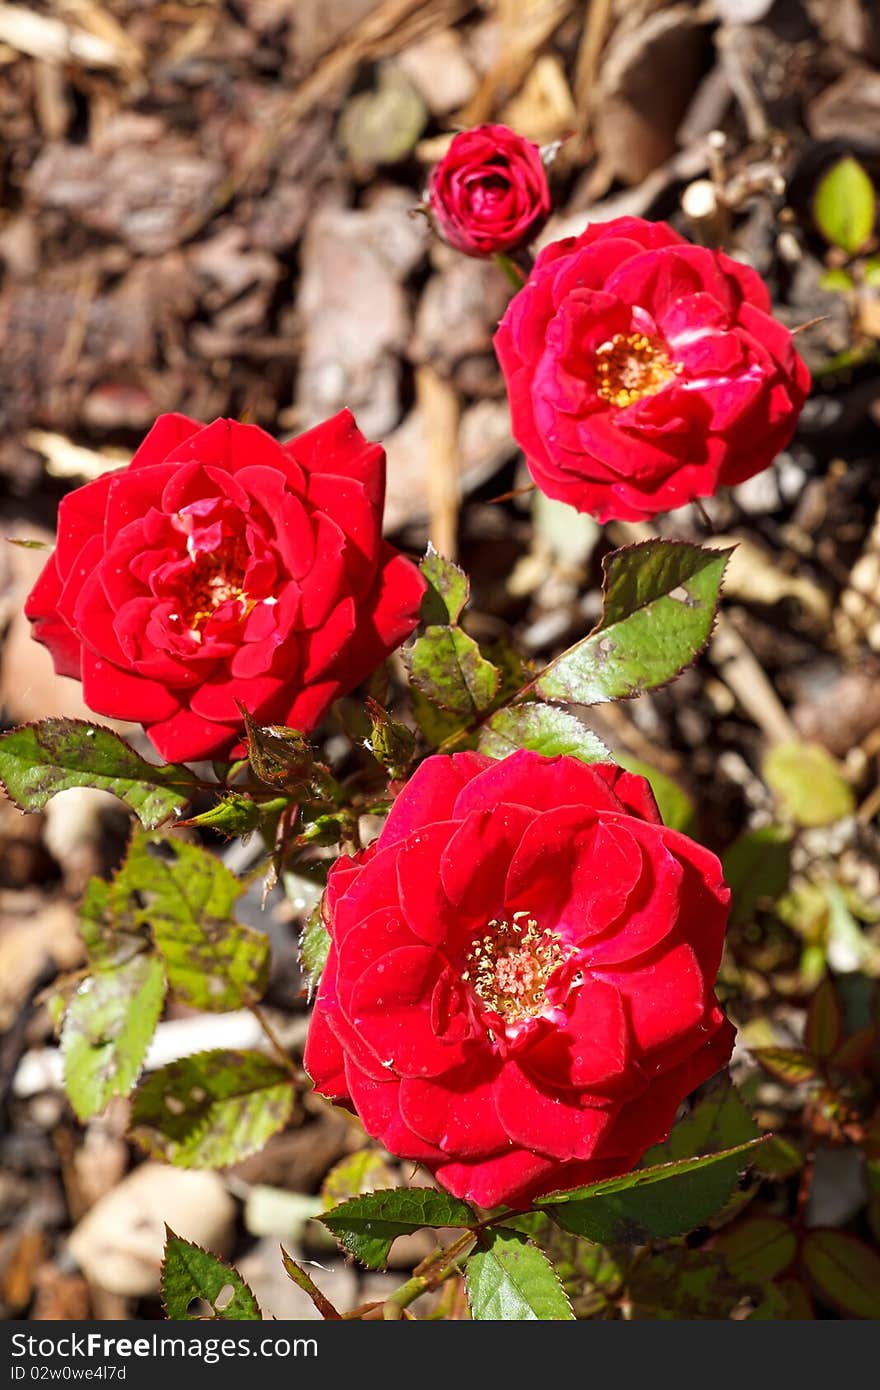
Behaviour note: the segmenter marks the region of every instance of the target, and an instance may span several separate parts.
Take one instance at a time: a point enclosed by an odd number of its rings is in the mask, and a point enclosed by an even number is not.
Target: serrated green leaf
[[[836,1230],[814,1229],[807,1232],[801,1245],[801,1259],[819,1296],[845,1313],[863,1319],[880,1319],[880,1255],[859,1238]]]
[[[425,625],[456,625],[464,608],[468,602],[470,585],[467,574],[450,560],[444,558],[429,541],[425,558],[421,562],[419,568],[428,586],[421,603],[420,618]]]
[[[262,1320],[262,1314],[253,1292],[236,1270],[200,1247],[183,1239],[166,1227],[167,1236],[161,1274],[161,1291],[168,1318],[175,1321],[232,1320]],[[203,1300],[213,1311],[209,1315],[188,1311],[196,1300]]]
[[[815,991],[808,1006],[804,1036],[805,1049],[818,1059],[827,1059],[834,1053],[842,1039],[842,1013],[833,980],[827,975]]]
[[[487,710],[492,704],[498,691],[500,676],[499,670],[483,657],[477,643],[459,628],[444,626],[430,626],[416,641],[407,656],[412,684],[431,701],[450,713],[469,719]]]
[[[862,165],[854,158],[847,156],[834,163],[821,178],[814,194],[813,210],[817,226],[827,241],[852,255],[858,252],[871,235],[875,220],[876,191],[870,177]]]
[[[474,1320],[574,1320],[574,1315],[568,1297],[547,1257],[523,1235],[512,1230],[498,1228],[485,1232],[481,1239],[481,1246],[472,1253],[465,1266],[465,1280],[471,1315]]]
[[[604,598],[602,619],[592,633],[554,660],[537,680],[535,689],[546,698],[588,705],[634,696],[667,683],[698,656],[711,635],[724,568],[731,551],[711,550],[681,542],[650,540],[614,552],[604,559]]]
[[[310,914],[302,933],[299,945],[299,961],[306,980],[309,1001],[314,996],[330,950],[331,938],[323,917],[320,901]]]
[[[410,696],[413,716],[423,736],[431,747],[437,748],[454,738],[456,751],[477,746],[477,734],[466,735],[462,732],[467,728],[469,717],[458,714],[453,714],[437,707],[413,685],[410,685]]]
[[[383,1154],[375,1148],[367,1147],[345,1156],[334,1165],[326,1176],[321,1187],[320,1194],[325,1210],[329,1210],[357,1196],[379,1189],[388,1189],[394,1180],[393,1175]]]
[[[612,761],[612,756],[600,739],[573,715],[555,706],[535,702],[506,708],[495,713],[481,731],[478,744],[479,751],[496,758],[502,758],[519,749],[528,749],[548,756],[567,755],[576,757],[585,762]]]
[[[144,903],[144,918],[149,922],[156,946],[165,963],[169,987],[178,1001],[206,1011],[226,1011],[258,1002],[265,990],[269,967],[269,940],[265,933],[237,923],[232,918],[233,906],[243,890],[240,882],[212,853],[180,840],[164,840],[159,844],[147,835],[134,839],[124,866],[124,883],[129,892],[138,892]]]
[[[133,1103],[131,1136],[152,1156],[181,1167],[225,1167],[260,1149],[290,1118],[295,1095],[290,1074],[260,1052],[217,1049],[181,1059],[152,1074],[136,1091]]]
[[[809,1054],[802,1049],[776,1046],[751,1049],[754,1060],[773,1077],[789,1085],[798,1085],[815,1078],[818,1073],[816,1064]]]
[[[742,1172],[748,1167],[763,1139],[754,1140],[723,1152],[643,1169],[573,1191],[540,1198],[535,1202],[566,1230],[603,1244],[642,1243],[650,1239],[684,1234],[705,1223],[728,1201]]]
[[[348,1250],[370,1268],[378,1269],[386,1262],[390,1246],[396,1237],[426,1227],[472,1227],[477,1221],[475,1213],[467,1203],[431,1188],[377,1190],[349,1200],[318,1218]]]
[[[790,833],[780,827],[771,825],[745,832],[728,849],[722,857],[723,875],[731,890],[730,926],[741,925],[752,920],[756,909],[762,901],[774,902],[787,889],[790,875]]]
[[[622,1247],[607,1247],[575,1236],[562,1230],[547,1218],[545,1213],[537,1212],[505,1222],[505,1228],[511,1226],[531,1238],[547,1255],[571,1301],[576,1318],[589,1318],[599,1313],[622,1288],[631,1256],[629,1249]]]
[[[125,885],[124,865],[109,882],[96,877],[89,880],[80,909],[81,933],[92,966],[101,969],[122,964],[138,953],[151,950],[152,941],[139,904]]]
[[[161,962],[150,954],[140,953],[116,967],[103,970],[87,978],[74,995],[67,1010],[61,1032],[61,1049],[64,1062],[65,1089],[77,1116],[83,1120],[100,1113],[112,1097],[127,1095],[135,1084],[162,1011],[166,986]]]
[[[55,718],[24,726],[0,735],[0,783],[16,806],[25,811],[40,811],[57,792],[75,787],[92,787],[108,791],[127,804],[148,830],[171,818],[189,801],[197,782],[187,768],[174,764],[155,766],[147,762],[111,729],[74,719]]]
[[[666,1141],[651,1148],[642,1158],[642,1165],[648,1167],[732,1149],[758,1137],[759,1129],[740,1094],[728,1077],[724,1076],[703,1095],[686,1116],[675,1125]]]
[[[637,1260],[627,1279],[627,1293],[631,1303],[631,1317],[635,1320],[676,1320],[727,1319],[752,1291],[728,1271],[722,1257],[712,1251],[691,1249],[680,1247],[653,1254],[643,1260]]]
[[[644,777],[648,781],[655,798],[663,823],[673,829],[692,834],[697,826],[697,817],[694,803],[678,782],[658,769],[640,759],[618,754],[614,760],[628,771]]]
[[[774,745],[765,754],[762,768],[764,779],[776,797],[781,813],[802,827],[815,827],[828,825],[853,813],[855,803],[853,789],[843,777],[836,762],[822,745],[806,742],[793,741]]]
[[[763,1284],[785,1271],[793,1261],[797,1250],[797,1239],[789,1224],[779,1217],[748,1217],[720,1234],[714,1244],[715,1251],[721,1254],[730,1272],[745,1281]]]

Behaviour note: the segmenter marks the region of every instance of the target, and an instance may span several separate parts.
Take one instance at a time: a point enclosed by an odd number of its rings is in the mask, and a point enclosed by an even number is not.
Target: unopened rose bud
[[[449,244],[465,254],[477,257],[505,254],[529,242],[541,230],[551,211],[551,199],[544,161],[539,147],[502,125],[484,125],[458,134],[432,173],[425,196],[438,228]]]

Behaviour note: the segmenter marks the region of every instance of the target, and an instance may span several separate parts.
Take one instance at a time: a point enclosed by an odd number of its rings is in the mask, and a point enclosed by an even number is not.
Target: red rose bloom
[[[648,1147],[666,1137],[681,1099],[728,1060],[734,1032],[713,996],[730,896],[715,855],[662,823],[647,782],[614,766],[520,751],[499,762],[473,752],[427,758],[395,802],[379,840],[354,859],[339,859],[329,876],[323,911],[332,940],[309,1031],[304,1063],[319,1092],[357,1111],[366,1129],[393,1153],[426,1165],[449,1191],[486,1207],[527,1205],[535,1196],[629,1171]]]
[[[425,583],[416,567],[381,539],[385,459],[382,447],[366,441],[345,411],[283,446],[258,427],[220,418],[207,426],[178,414],[161,416],[128,466],[85,485],[65,497],[59,508],[57,546],[26,602],[36,637],[48,647],[58,673],[82,679],[84,700],[95,713],[142,723],[162,758],[181,761],[225,755],[243,732],[238,700],[259,719],[311,730],[331,702],[372,671],[414,628]]]
[[[526,286],[514,296],[496,333],[495,345],[508,388],[514,436],[523,449],[534,481],[544,493],[605,520],[639,520],[740,482],[767,467],[789,441],[810,386],[809,371],[793,347],[791,334],[772,317],[769,293],[756,272],[720,253],[687,243],[666,225],[628,217],[588,227],[581,236],[552,243],[539,254]]]
[[[430,208],[446,241],[465,254],[479,258],[513,250],[536,235],[550,214],[551,202],[548,181],[538,146],[501,125],[485,125],[457,134],[443,159],[433,168],[427,194]]]

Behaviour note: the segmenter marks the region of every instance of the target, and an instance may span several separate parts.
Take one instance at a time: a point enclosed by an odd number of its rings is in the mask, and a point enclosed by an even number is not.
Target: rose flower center
[[[681,370],[658,343],[642,333],[616,334],[596,350],[597,391],[600,397],[620,408],[624,408],[647,396],[656,394]]]
[[[461,978],[470,984],[481,1003],[509,1024],[517,1024],[539,1015],[545,1008],[547,982],[567,955],[563,943],[554,932],[539,927],[535,919],[525,911],[515,913],[511,921],[494,919],[489,922],[487,934],[474,940],[466,959],[467,967]]]
[[[245,573],[245,558],[242,545],[237,542],[216,551],[199,550],[192,554],[192,564],[187,573],[180,616],[185,627],[195,635],[200,635],[203,628],[220,606],[231,601],[240,605],[241,617],[245,617],[254,604],[243,588]]]

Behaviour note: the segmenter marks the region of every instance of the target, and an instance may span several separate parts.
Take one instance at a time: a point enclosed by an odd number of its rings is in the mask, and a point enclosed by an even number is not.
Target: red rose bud
[[[599,519],[640,520],[743,481],[767,467],[790,439],[811,383],[808,370],[793,346],[791,333],[771,317],[771,297],[756,272],[721,253],[688,244],[665,224],[627,217],[588,227],[581,236],[552,243],[540,253],[525,287],[514,296],[496,333],[495,346],[507,384],[514,436],[524,450],[531,475],[541,491]]]
[[[259,720],[311,730],[331,702],[373,671],[415,627],[424,584],[417,567],[381,539],[386,459],[382,447],[366,441],[347,410],[282,446],[258,427],[220,418],[207,426],[178,414],[160,416],[129,465],[73,491],[59,505],[57,546],[28,598],[25,611],[60,673],[82,680],[85,701],[95,713],[142,723],[162,758],[179,761],[224,756],[238,743],[243,729],[239,701]]]
[[[377,842],[353,859],[340,859],[329,875],[323,910],[332,941],[310,1027],[304,1063],[319,1092],[357,1112],[367,1131],[394,1154],[425,1165],[450,1192],[484,1206],[527,1206],[535,1196],[630,1171],[647,1148],[667,1136],[681,1100],[729,1060],[734,1032],[713,996],[730,897],[715,855],[662,823],[647,781],[613,766],[520,751],[499,762],[472,752],[428,757],[396,800]]]
[[[486,257],[511,251],[527,242],[540,231],[551,211],[550,191],[539,147],[501,125],[483,125],[456,135],[443,159],[433,168],[427,194],[430,209],[445,239],[455,248],[469,256]]]

